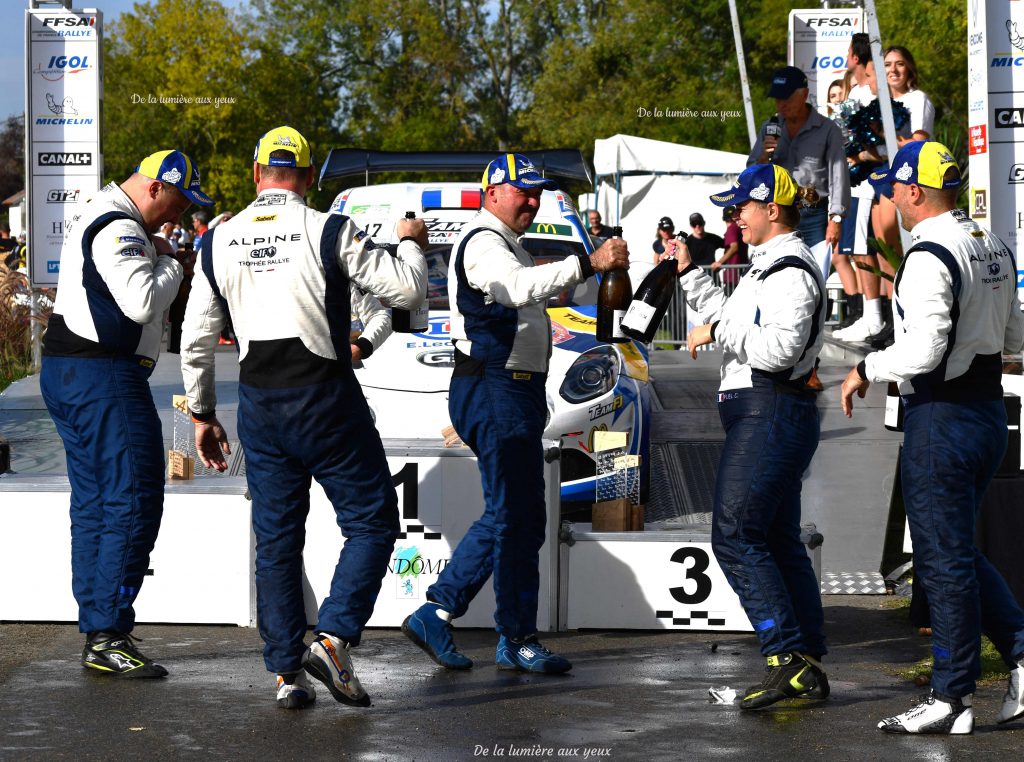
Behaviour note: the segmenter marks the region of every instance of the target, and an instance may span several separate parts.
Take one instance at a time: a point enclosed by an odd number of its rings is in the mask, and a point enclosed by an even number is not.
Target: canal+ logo
[[[84,72],[92,68],[87,55],[78,56],[56,55],[50,57],[47,64],[39,63],[34,70],[34,73],[40,75],[44,80],[52,82],[61,80],[66,76]]]

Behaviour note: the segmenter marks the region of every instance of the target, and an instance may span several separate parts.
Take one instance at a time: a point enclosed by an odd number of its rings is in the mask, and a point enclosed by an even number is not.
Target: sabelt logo
[[[1024,108],[1016,107],[1011,108],[998,108],[994,110],[994,121],[997,128],[1016,128],[1024,126]]]
[[[41,152],[37,156],[39,166],[92,166],[92,154],[89,152]]]
[[[77,202],[79,197],[79,190],[61,189],[52,189],[47,194],[46,203],[51,204],[64,204]]]
[[[1013,164],[1010,169],[1008,179],[1008,184],[1024,184],[1024,164]]]

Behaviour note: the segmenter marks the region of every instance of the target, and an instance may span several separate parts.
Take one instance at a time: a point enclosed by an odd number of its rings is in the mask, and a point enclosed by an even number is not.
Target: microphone
[[[772,136],[778,139],[782,134],[782,129],[778,114],[773,114],[770,118],[765,126],[765,137]],[[774,158],[775,147],[767,149],[768,159],[769,162],[773,162]]]

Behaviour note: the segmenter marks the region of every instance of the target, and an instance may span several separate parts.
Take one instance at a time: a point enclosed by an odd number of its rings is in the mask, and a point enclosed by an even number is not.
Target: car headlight
[[[619,371],[620,360],[617,353],[610,345],[603,345],[594,348],[580,355],[568,370],[562,383],[559,392],[564,399],[575,404],[585,402],[600,396],[612,390],[616,384]]]

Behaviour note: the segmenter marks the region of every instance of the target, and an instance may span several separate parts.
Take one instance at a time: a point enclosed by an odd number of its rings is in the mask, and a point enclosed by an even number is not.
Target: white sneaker
[[[972,694],[958,699],[940,699],[932,692],[926,700],[901,714],[887,718],[878,723],[877,727],[884,732],[902,734],[970,734],[973,730]]]
[[[1019,662],[1010,672],[1007,691],[1003,698],[1003,703],[997,718],[997,723],[1004,723],[1024,715],[1024,698],[1021,694],[1021,684],[1024,677],[1024,662]]]
[[[877,323],[865,317],[862,317],[854,323],[846,328],[834,332],[833,337],[842,341],[857,342],[864,341],[876,334],[881,330],[882,326],[880,322]]]
[[[315,690],[306,677],[304,671],[292,674],[277,676],[277,702],[280,707],[287,709],[301,709],[313,703],[315,699]]]
[[[319,633],[303,656],[302,664],[307,673],[324,683],[336,700],[342,703],[357,706],[369,706],[371,701],[355,673],[349,653],[349,646],[344,640],[326,633]]]

